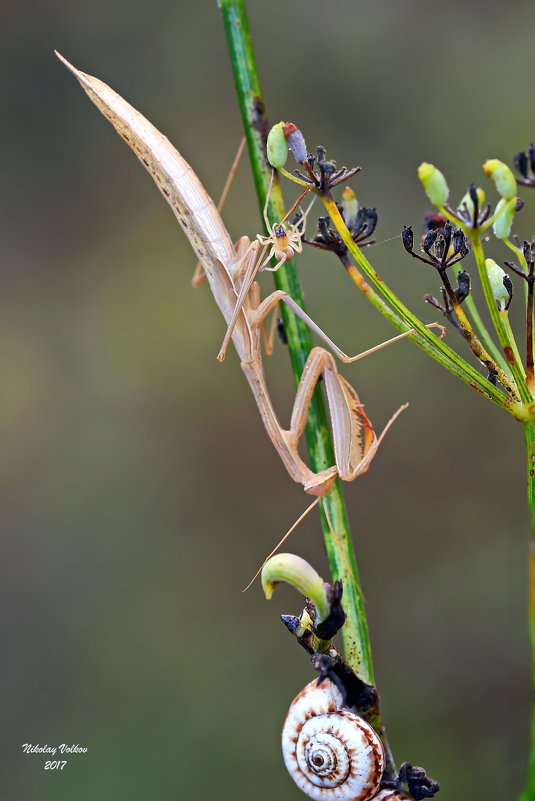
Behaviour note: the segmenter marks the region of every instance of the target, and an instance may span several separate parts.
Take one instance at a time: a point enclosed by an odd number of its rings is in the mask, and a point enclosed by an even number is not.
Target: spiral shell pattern
[[[341,694],[333,683],[326,679],[319,687],[316,680],[307,685],[292,702],[283,728],[282,745],[284,760],[289,773],[303,792],[316,801],[367,801],[372,798],[378,789],[384,769],[384,754],[381,742],[374,730],[361,718],[341,706]]]

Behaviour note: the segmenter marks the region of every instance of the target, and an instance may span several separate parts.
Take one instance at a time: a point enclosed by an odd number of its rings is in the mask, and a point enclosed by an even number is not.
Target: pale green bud
[[[500,239],[505,239],[509,236],[513,221],[516,208],[516,197],[514,201],[502,198],[497,205],[495,211],[496,218],[493,223],[493,229],[496,237]]]
[[[321,577],[307,561],[295,554],[283,553],[271,557],[263,567],[261,577],[262,586],[267,599],[271,598],[275,587],[282,582],[290,584],[304,596],[310,598],[316,608],[318,615],[317,623],[327,618],[330,612],[330,605],[327,594],[328,587]]]
[[[483,169],[486,174],[493,182],[499,194],[504,198],[511,199],[516,196],[516,180],[510,168],[504,163],[496,159],[488,159],[483,166]]]
[[[502,311],[508,308],[512,297],[512,283],[510,278],[505,272],[493,259],[487,258],[485,263],[489,280],[493,295],[499,310]]]
[[[444,176],[435,166],[424,161],[418,168],[418,176],[423,186],[430,201],[437,206],[442,206],[447,202],[449,195],[449,189]]]
[[[351,231],[355,224],[359,208],[358,200],[354,191],[348,186],[346,186],[341,193],[341,203],[343,211],[343,215],[347,228]]]
[[[275,168],[278,169],[286,163],[289,148],[283,130],[285,123],[279,122],[271,128],[267,138],[267,155],[269,163]]]

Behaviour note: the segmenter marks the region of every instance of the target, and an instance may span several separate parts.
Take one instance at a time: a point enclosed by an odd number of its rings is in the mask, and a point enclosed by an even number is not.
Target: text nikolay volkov
[[[85,753],[89,750],[87,747],[83,747],[78,744],[74,744],[70,745],[66,744],[61,744],[58,746],[53,746],[34,744],[25,743],[22,747],[23,752],[27,753],[48,754],[55,755],[58,751],[62,754],[68,753],[71,754]]]

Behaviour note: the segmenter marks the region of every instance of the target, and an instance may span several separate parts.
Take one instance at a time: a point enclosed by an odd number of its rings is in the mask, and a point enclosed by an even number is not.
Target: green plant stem
[[[368,627],[348,520],[340,484],[337,480],[324,500],[333,530],[331,531],[324,510],[320,503],[321,517],[327,554],[333,579],[341,579],[344,587],[344,606],[348,616],[342,631],[346,661],[367,684],[374,684],[374,677]],[[271,168],[267,162],[265,152],[266,139],[269,128],[265,112],[246,14],[244,0],[219,0],[244,128],[247,140],[259,205],[263,209],[271,175]],[[328,467],[335,462],[323,396],[318,386],[312,399],[306,430],[306,436],[312,469],[317,472]],[[309,329],[282,303],[281,309],[295,381],[299,382],[307,358],[313,344]],[[304,309],[304,298],[293,260],[273,274],[277,288],[286,291]],[[274,180],[268,214],[271,223],[277,222],[284,217],[284,204],[278,181]]]
[[[531,524],[529,544],[529,622],[532,650],[532,736],[531,749],[528,767],[528,774],[527,783],[519,801],[533,801],[535,797],[535,421],[526,423],[524,427],[525,433],[527,464],[527,477],[528,501],[531,518]]]
[[[480,233],[477,229],[470,231],[471,243],[485,298],[499,341],[505,355],[522,401],[529,404],[533,402],[531,394],[526,385],[524,370],[521,361],[515,356],[515,349],[512,345],[508,333],[496,304],[490,283]],[[518,354],[518,348],[516,348],[516,354]]]
[[[478,337],[493,358],[500,366],[504,371],[508,370],[504,355],[496,345],[483,321],[472,296],[470,294],[463,302],[463,306],[467,312],[467,316],[473,321],[473,325]],[[461,270],[461,262],[453,267],[456,277]]]
[[[475,355],[487,369],[496,371],[496,376],[500,382],[504,387],[508,388],[510,393],[516,393],[516,387],[512,381],[509,373],[503,370],[493,359],[476,336],[460,302],[457,298],[452,286],[446,268],[440,274],[443,285],[462,332],[470,348]]]
[[[342,630],[345,660],[365,683],[375,686],[370,640],[364,603],[346,508],[339,479],[320,505],[320,513],[327,555],[333,580],[341,579],[344,589],[344,606],[347,618]],[[245,8],[244,0],[219,0],[243,122],[260,208],[263,209],[271,177],[271,169],[266,159],[266,140],[269,129],[256,68]],[[311,401],[306,431],[306,437],[312,470],[319,471],[334,463],[334,454],[323,396],[318,386]],[[299,383],[305,363],[313,344],[309,329],[282,303],[281,309],[295,381]],[[276,287],[285,291],[304,309],[304,298],[293,260],[273,274]],[[378,705],[368,711],[367,720],[381,738],[385,752],[385,777],[396,778],[397,772]],[[278,182],[274,180],[267,215],[273,225],[284,217],[284,203]]]
[[[509,310],[500,310],[498,313],[500,317],[502,326],[506,336],[508,337],[516,362],[521,365],[522,361],[516,340],[510,324],[509,315]],[[521,367],[521,373],[524,383],[526,382],[526,378],[525,371]]]

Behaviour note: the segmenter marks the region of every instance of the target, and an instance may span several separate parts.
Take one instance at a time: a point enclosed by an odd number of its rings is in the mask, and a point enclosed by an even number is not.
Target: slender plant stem
[[[522,359],[520,353],[509,319],[509,310],[502,309],[499,312],[503,329],[509,339],[510,345],[513,351],[514,357],[518,364],[522,365]],[[526,378],[524,370],[522,368],[522,374],[524,377],[524,382],[526,382]]]
[[[487,305],[501,346],[505,354],[521,398],[524,403],[532,403],[533,399],[526,385],[525,375],[522,363],[515,358],[515,351],[512,347],[494,298],[487,270],[480,232],[476,229],[470,232],[473,251]]]
[[[344,606],[347,618],[342,630],[345,658],[352,669],[368,684],[375,686],[370,640],[364,603],[346,508],[339,479],[319,506],[327,555],[333,579],[342,579],[344,590]],[[269,129],[255,63],[244,0],[219,0],[235,82],[260,208],[264,208],[266,196],[270,184],[271,170],[266,158],[266,142]],[[312,470],[319,471],[333,464],[334,454],[323,396],[317,386],[311,402],[306,430],[306,437]],[[282,314],[295,381],[299,383],[305,363],[313,344],[309,329],[283,303]],[[285,291],[304,309],[304,298],[294,263],[290,262],[273,274],[276,287]],[[378,705],[368,712],[367,719],[379,735],[385,750],[385,776],[394,779],[397,775],[394,761]],[[267,215],[272,224],[284,218],[284,204],[278,181],[274,180]]]
[[[535,797],[535,421],[525,424],[525,434],[527,461],[527,478],[528,500],[531,518],[531,529],[529,543],[529,624],[532,648],[532,736],[531,749],[528,767],[528,774],[527,783],[519,801],[533,801]]]
[[[363,599],[347,515],[339,480],[325,498],[328,519],[320,503],[322,523],[328,559],[333,578],[343,580],[345,605],[347,620],[342,630],[346,661],[366,683],[374,684],[374,677],[369,636]],[[266,158],[266,140],[269,129],[251,42],[244,0],[219,0],[242,117],[260,208],[263,208],[271,177],[271,169]],[[317,388],[312,399],[306,431],[306,436],[312,469],[317,471],[327,468],[335,462],[325,407],[321,390]],[[282,303],[282,314],[295,380],[299,381],[307,358],[313,344],[309,329]],[[304,299],[294,262],[290,262],[273,274],[277,288],[287,292],[304,309]],[[284,218],[284,204],[278,181],[274,180],[267,214],[272,224]]]
[[[483,321],[472,296],[470,294],[463,302],[463,306],[467,313],[467,315],[473,322],[473,326],[480,340],[494,360],[498,363],[503,370],[507,372],[508,368],[504,356],[496,345]],[[452,268],[457,276],[462,268],[460,263]]]
[[[458,321],[462,332],[474,355],[489,369],[495,370],[498,379],[511,393],[516,392],[516,388],[510,377],[492,358],[475,335],[468,319],[452,288],[447,272],[444,269],[440,274],[445,290]]]
[[[534,359],[533,350],[533,280],[528,280],[528,290],[526,312],[526,383],[531,392],[533,392],[535,385]],[[532,273],[532,267],[529,273]]]

